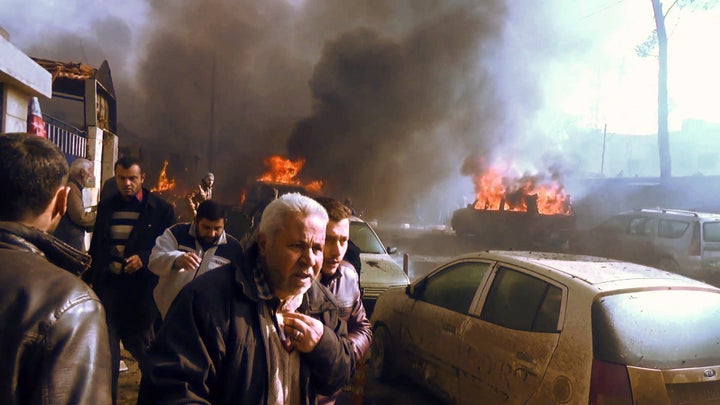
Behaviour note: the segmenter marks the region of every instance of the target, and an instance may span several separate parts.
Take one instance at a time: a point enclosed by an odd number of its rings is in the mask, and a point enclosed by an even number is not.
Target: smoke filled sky
[[[507,1],[363,0],[333,1],[297,0],[228,0],[182,1],[0,0],[0,24],[10,35],[11,42],[31,56],[68,62],[83,62],[96,67],[105,59],[110,63],[119,105],[120,143],[126,130],[146,146],[200,159],[199,173],[212,166],[220,193],[235,199],[246,180],[262,173],[262,158],[274,153],[307,159],[302,180],[324,179],[327,193],[339,198],[350,197],[360,206],[376,214],[429,201],[434,208],[451,208],[473,193],[472,181],[459,170],[470,153],[532,167],[540,166],[547,156],[556,156],[567,124],[596,129],[606,124],[617,133],[652,134],[656,127],[657,59],[638,57],[633,49],[655,29],[650,2],[609,0],[530,2]],[[671,129],[679,127],[684,119],[694,118],[720,122],[719,112],[709,97],[720,93],[720,58],[702,46],[708,38],[718,38],[718,10],[695,12],[678,8],[670,14]],[[213,148],[208,148],[210,131],[214,134]]]

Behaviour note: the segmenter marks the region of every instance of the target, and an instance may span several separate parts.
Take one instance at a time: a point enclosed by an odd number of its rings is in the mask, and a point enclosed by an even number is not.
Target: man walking
[[[340,309],[340,316],[347,324],[349,338],[353,344],[353,349],[356,367],[362,367],[364,363],[364,358],[370,348],[372,337],[372,328],[363,305],[359,288],[359,277],[352,264],[344,260],[349,244],[351,210],[341,202],[331,198],[321,197],[316,200],[328,211],[329,221],[327,225],[325,243],[323,249],[323,262],[320,279],[321,283],[335,295]],[[340,393],[339,391],[328,397],[320,397],[319,404],[334,404]],[[356,372],[363,372],[359,368]],[[357,389],[362,387],[353,387]]]
[[[322,264],[327,213],[315,200],[292,192],[272,201],[264,211],[259,227],[258,240],[239,263],[218,268],[192,281],[180,292],[168,311],[164,324],[150,350],[139,393],[139,404],[177,403],[250,404],[314,404],[318,394],[330,395],[349,382],[353,365],[353,356],[345,325],[339,318],[338,308],[332,294],[316,281]]]
[[[201,180],[200,184],[187,195],[186,200],[194,216],[196,215],[199,204],[204,201],[209,200],[213,198],[213,187],[215,179],[214,174],[209,171]]]
[[[212,200],[205,200],[198,206],[197,213],[193,222],[176,224],[169,228],[157,239],[149,260],[149,269],[159,277],[158,283],[154,290],[154,299],[163,319],[170,305],[177,294],[183,286],[202,274],[238,259],[242,253],[240,242],[235,238],[225,232],[226,215],[221,205]]]
[[[67,210],[53,234],[58,238],[69,244],[79,250],[84,250],[85,232],[92,229],[95,222],[96,211],[86,212],[83,200],[83,190],[93,175],[93,162],[83,158],[77,158],[70,164],[69,179],[68,185],[70,189],[68,197]]]
[[[145,177],[139,161],[127,155],[117,161],[114,169],[119,193],[100,202],[89,252],[92,257],[92,268],[88,278],[106,308],[113,368],[113,403],[117,400],[118,371],[120,360],[120,340],[137,361],[142,371],[147,347],[154,338],[154,324],[160,320],[152,295],[158,277],[147,268],[151,251],[157,237],[173,224],[174,213],[171,205],[142,187]]]
[[[0,369],[0,396],[5,404],[106,404],[110,401],[111,377],[108,337],[104,309],[92,290],[76,276],[89,267],[89,256],[65,244],[48,234],[58,223],[65,210],[68,195],[67,180],[68,166],[62,153],[52,142],[32,134],[0,134],[0,187],[3,191],[0,201],[0,326],[0,354],[3,360]]]

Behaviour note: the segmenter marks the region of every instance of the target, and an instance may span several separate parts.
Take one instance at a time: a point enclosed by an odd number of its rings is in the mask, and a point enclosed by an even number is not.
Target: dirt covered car
[[[363,298],[370,311],[375,301],[385,290],[393,287],[405,287],[411,283],[406,272],[390,254],[397,252],[395,248],[385,246],[371,225],[362,219],[354,216],[350,222],[350,241],[358,248],[361,263],[360,274],[360,286]]]
[[[370,365],[375,373],[389,379],[397,375],[407,376],[430,389],[446,402],[462,404],[495,403],[564,404],[663,404],[720,403],[720,321],[720,289],[686,277],[652,268],[610,259],[554,253],[491,251],[464,255],[449,261],[407,287],[388,290],[378,299],[371,319],[374,335]]]

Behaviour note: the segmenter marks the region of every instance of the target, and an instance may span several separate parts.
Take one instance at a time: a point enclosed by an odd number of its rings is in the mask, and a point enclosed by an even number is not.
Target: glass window
[[[480,262],[463,262],[451,266],[429,277],[423,284],[418,299],[439,306],[461,313],[467,314],[474,297],[482,282],[489,272],[491,267],[490,263]]]
[[[628,228],[628,222],[633,218],[626,216],[617,216],[611,218],[599,225],[598,224],[597,230],[602,232],[609,233],[626,233]]]
[[[659,237],[676,239],[681,237],[685,232],[688,228],[690,224],[689,222],[674,220],[669,220],[661,219],[658,224],[658,235]]]
[[[367,223],[356,221],[350,221],[350,240],[360,249],[361,253],[381,254],[386,253],[385,248],[374,232]]]
[[[707,242],[720,242],[720,222],[707,222],[703,224],[703,240]]]
[[[497,273],[489,292],[485,305],[481,314],[481,319],[512,329],[543,332],[557,332],[562,300],[562,290],[559,288],[544,281],[521,272],[505,268],[500,268]]]

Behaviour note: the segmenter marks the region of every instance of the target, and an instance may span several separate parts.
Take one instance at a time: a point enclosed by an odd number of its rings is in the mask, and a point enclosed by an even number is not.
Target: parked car
[[[720,289],[690,278],[653,268],[611,259],[556,253],[508,251],[489,251],[463,255],[449,261],[405,288],[393,288],[380,295],[371,318],[374,334],[369,370],[386,379],[403,375],[427,387],[445,401],[458,404],[499,403],[625,404],[642,403],[663,404],[718,403],[720,395]]]
[[[652,208],[621,212],[588,231],[577,234],[571,242],[571,252],[613,258],[651,266],[697,278],[707,279],[720,272],[720,215],[716,214],[682,210]]]
[[[390,254],[397,252],[395,248],[385,246],[373,228],[366,221],[353,215],[350,222],[350,241],[358,247],[361,262],[360,277],[360,288],[368,310],[371,311],[375,301],[381,293],[391,287],[404,287],[411,283],[406,272],[395,260]]]

